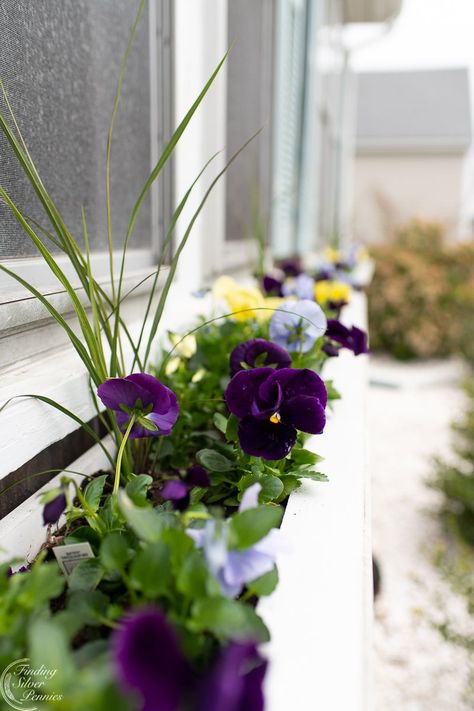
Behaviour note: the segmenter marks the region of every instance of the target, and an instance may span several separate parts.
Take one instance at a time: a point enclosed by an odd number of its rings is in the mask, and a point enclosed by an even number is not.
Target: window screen
[[[0,72],[16,117],[45,186],[53,197],[68,227],[77,237],[81,232],[81,206],[85,208],[89,235],[93,250],[107,249],[105,202],[105,161],[106,139],[120,63],[138,3],[127,0],[0,0]],[[111,187],[114,243],[117,247],[122,243],[131,209],[150,169],[151,132],[150,127],[150,51],[148,14],[145,9],[130,57],[114,134]],[[0,183],[21,209],[47,227],[47,220],[3,135],[0,139]],[[36,250],[5,206],[0,204],[0,258],[34,256]],[[151,233],[151,208],[149,201],[142,207],[130,248],[141,249],[149,248]]]
[[[250,143],[229,170],[226,176],[226,239],[232,241],[242,239],[251,234],[256,211],[266,219],[269,212],[271,196],[271,160],[272,128],[270,120],[272,112],[273,64],[274,0],[232,0],[228,5],[228,44],[235,43],[228,60],[227,101],[227,153],[229,157],[257,131],[262,128],[260,135]]]

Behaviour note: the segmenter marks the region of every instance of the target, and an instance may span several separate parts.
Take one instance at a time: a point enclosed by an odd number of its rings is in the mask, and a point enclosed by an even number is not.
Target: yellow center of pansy
[[[271,423],[275,424],[279,424],[281,421],[280,413],[276,412],[269,418]]]

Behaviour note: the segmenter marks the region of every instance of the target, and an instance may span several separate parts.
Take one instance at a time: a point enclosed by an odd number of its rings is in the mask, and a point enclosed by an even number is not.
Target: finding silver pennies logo
[[[6,667],[0,677],[0,692],[3,698],[11,707],[20,711],[35,711],[40,703],[62,700],[63,696],[53,691],[50,683],[57,673],[57,669],[50,669],[42,665],[36,668],[32,667],[28,658],[23,658],[13,662]]]

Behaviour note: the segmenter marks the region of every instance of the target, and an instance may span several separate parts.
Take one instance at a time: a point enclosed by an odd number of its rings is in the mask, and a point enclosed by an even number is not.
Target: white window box
[[[301,709],[320,708],[326,711],[366,711],[370,710],[370,648],[372,609],[372,584],[369,495],[366,462],[366,404],[367,358],[344,351],[339,357],[328,362],[323,376],[332,379],[343,397],[335,405],[323,435],[314,437],[309,445],[326,458],[320,468],[330,477],[327,483],[307,482],[290,496],[281,527],[289,549],[279,560],[280,581],[275,593],[259,602],[258,610],[269,627],[272,639],[265,650],[270,662],[266,683],[267,711],[285,711],[289,708]],[[13,555],[32,558],[44,538],[40,505],[35,494],[0,522],[0,537],[3,549],[2,558]],[[188,324],[203,305],[201,301],[180,296],[174,303],[180,305],[168,317],[168,325],[176,330],[178,324]],[[69,468],[89,474],[107,465],[107,460],[97,444]],[[54,425],[55,439],[59,428],[74,426],[59,414],[46,418],[45,405],[29,401],[29,407],[36,409],[39,422],[44,433]],[[366,304],[364,295],[354,294],[351,304],[345,310],[343,318],[349,324],[366,325]],[[20,447],[22,456],[31,436],[26,434]],[[89,406],[82,402],[85,418]],[[54,480],[43,489],[54,487]],[[67,388],[72,397],[70,379]],[[61,362],[67,370],[66,358]],[[60,387],[56,371],[55,383]],[[18,430],[15,439],[18,447]]]

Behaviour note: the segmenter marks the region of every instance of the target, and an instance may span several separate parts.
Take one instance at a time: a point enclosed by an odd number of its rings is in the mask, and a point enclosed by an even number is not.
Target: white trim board
[[[278,562],[280,582],[274,594],[260,600],[257,608],[271,631],[271,640],[266,650],[270,663],[266,684],[267,711],[287,711],[290,707],[302,711],[368,711],[370,707],[370,685],[369,681],[372,604],[371,552],[366,449],[366,409],[367,356],[356,356],[346,351],[328,363],[323,377],[333,379],[343,398],[336,403],[323,435],[312,438],[309,447],[326,458],[319,467],[329,476],[329,483],[307,482],[290,497],[281,527],[288,550]],[[365,297],[357,293],[344,315],[345,322],[365,325]]]

